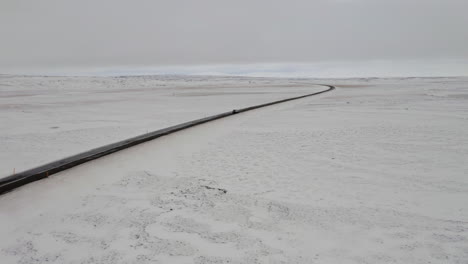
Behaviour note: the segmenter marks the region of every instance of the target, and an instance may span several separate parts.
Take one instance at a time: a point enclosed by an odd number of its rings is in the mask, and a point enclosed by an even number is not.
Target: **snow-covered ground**
[[[2,161],[15,162],[15,145],[38,150],[44,145],[32,144],[35,136],[58,140],[73,151],[79,150],[79,145],[66,142],[67,137],[93,146],[147,129],[152,129],[239,106],[262,102],[311,89],[296,87],[298,83],[325,83],[337,85],[338,89],[332,92],[227,118],[155,140],[91,162],[0,196],[0,263],[337,263],[468,263],[468,114],[468,78],[313,80],[288,80],[206,77],[165,79],[161,77],[147,77],[162,85],[139,93],[130,89],[145,86],[142,77],[119,79],[99,78],[31,79],[19,77],[2,77],[2,120],[8,120],[11,125],[2,124],[2,143],[10,153],[2,154]],[[48,83],[49,92],[19,99],[17,94],[31,95],[41,81]],[[68,87],[71,95],[54,97],[62,84],[49,85],[60,80]],[[15,107],[29,107],[31,118],[16,114]],[[6,107],[4,91],[12,91],[12,106]],[[56,150],[55,158],[68,152]],[[27,157],[18,156],[19,162],[25,162]],[[63,113],[75,119],[59,117]],[[14,90],[21,83],[25,89]],[[100,86],[104,92],[94,92]]]
[[[68,156],[100,146],[180,123],[238,108],[317,91],[323,88],[314,87],[309,80],[282,80],[267,78],[258,79],[246,78],[216,78],[180,76],[90,77],[29,77],[6,75],[0,75],[0,178]]]

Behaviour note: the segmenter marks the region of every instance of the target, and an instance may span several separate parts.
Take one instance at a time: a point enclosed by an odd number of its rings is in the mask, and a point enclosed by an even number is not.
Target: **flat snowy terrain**
[[[322,89],[311,85],[312,81],[244,78],[222,78],[162,76],[116,77],[112,78],[100,77],[28,77],[5,75],[0,75],[0,147],[0,178],[11,175],[14,171],[18,172],[97,147],[173,125],[238,108],[318,91]]]
[[[430,263],[468,263],[468,78],[311,80],[190,77],[58,78],[1,76],[0,81],[1,169],[9,176],[13,167],[23,169],[91,148],[173,124],[240,107],[324,89],[309,84],[322,83],[337,85],[337,90],[321,95],[241,114],[170,135],[85,164],[0,196],[0,263]]]

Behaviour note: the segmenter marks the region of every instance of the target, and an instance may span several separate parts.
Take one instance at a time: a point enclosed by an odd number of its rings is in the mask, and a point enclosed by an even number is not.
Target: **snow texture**
[[[0,196],[0,258],[2,263],[385,263],[468,263],[468,255],[468,88],[468,78],[431,78],[320,80],[183,77],[81,78],[9,77],[1,78],[2,91],[12,91],[12,105],[29,109],[30,120],[2,102],[2,119],[24,127],[11,127],[2,122],[2,144],[9,149],[1,159],[31,165],[28,160],[38,155],[19,156],[15,146],[38,151],[47,144],[39,143],[54,139],[66,150],[53,150],[48,159],[129,135],[147,127],[158,128],[239,106],[252,104],[307,91],[306,86],[296,87],[300,83],[325,83],[338,86],[333,92],[230,117],[155,140],[85,164]],[[131,92],[146,85],[155,88],[154,96],[150,91]],[[33,92],[40,93],[39,82],[47,92],[33,96]],[[74,95],[64,96],[65,91]]]

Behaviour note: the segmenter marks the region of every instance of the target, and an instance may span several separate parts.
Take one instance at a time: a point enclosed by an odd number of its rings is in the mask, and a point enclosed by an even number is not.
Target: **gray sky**
[[[0,69],[32,67],[150,65],[229,63],[299,62],[390,59],[447,58],[468,59],[468,1],[462,0],[254,0],[87,0],[0,0]]]

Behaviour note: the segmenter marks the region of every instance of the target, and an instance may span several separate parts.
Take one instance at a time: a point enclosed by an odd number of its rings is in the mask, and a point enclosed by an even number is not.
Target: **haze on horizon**
[[[165,1],[83,0],[79,1],[63,0],[3,0],[0,4],[0,73],[6,69],[69,67],[92,67],[130,65],[152,65],[252,63],[334,61],[420,59],[468,59],[468,15],[468,1],[458,0],[319,0],[315,1],[305,0],[243,0],[229,1],[209,0],[191,1],[187,0]]]

